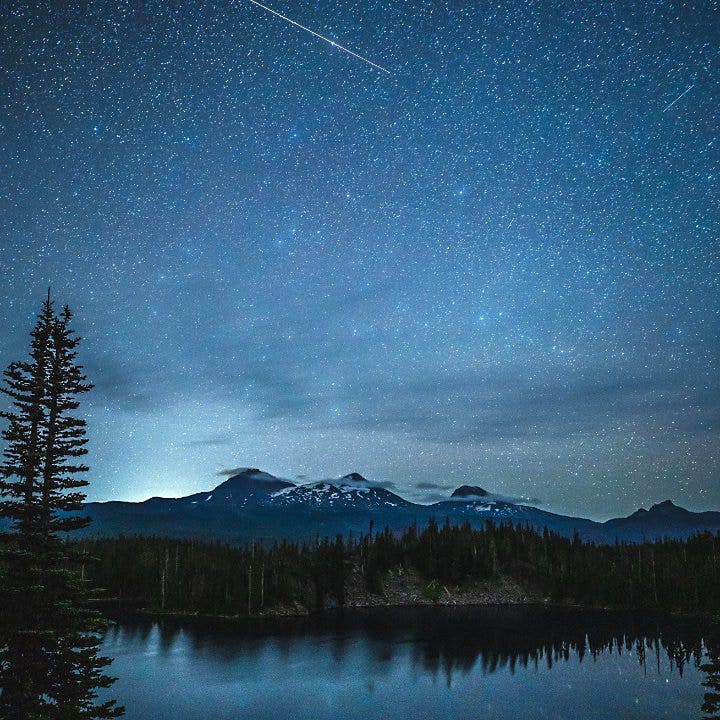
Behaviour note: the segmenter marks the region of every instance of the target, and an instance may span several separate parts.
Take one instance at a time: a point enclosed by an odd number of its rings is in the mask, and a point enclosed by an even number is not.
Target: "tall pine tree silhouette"
[[[49,292],[32,333],[30,360],[11,363],[4,375],[4,387],[0,388],[11,400],[12,410],[1,413],[8,426],[2,433],[6,443],[0,474],[0,520],[10,525],[0,538],[0,674],[0,717],[9,720],[64,720],[113,718],[123,714],[114,701],[97,704],[97,689],[108,687],[113,681],[102,672],[110,661],[98,655],[99,632],[104,626],[101,616],[87,607],[87,589],[78,571],[79,558],[66,546],[61,534],[85,526],[90,520],[77,514],[85,497],[81,490],[88,482],[76,476],[88,470],[81,460],[86,453],[85,421],[72,414],[79,408],[78,396],[92,389],[76,361],[79,339],[70,327],[72,315],[67,307],[57,316]]]

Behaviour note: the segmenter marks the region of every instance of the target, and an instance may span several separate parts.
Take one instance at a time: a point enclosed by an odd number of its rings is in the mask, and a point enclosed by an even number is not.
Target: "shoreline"
[[[165,620],[184,621],[218,622],[234,624],[259,624],[265,621],[298,621],[327,618],[338,613],[360,611],[374,611],[406,609],[410,610],[433,607],[439,610],[458,609],[493,609],[504,610],[512,608],[518,609],[522,608],[555,611],[575,611],[579,613],[594,613],[601,615],[643,616],[648,619],[659,617],[701,621],[709,623],[717,622],[713,614],[689,612],[647,611],[638,609],[586,606],[567,603],[529,601],[521,603],[499,603],[431,604],[361,605],[328,607],[304,612],[267,611],[262,614],[244,615],[232,615],[185,611],[165,611],[140,609],[123,611],[106,615],[106,619],[115,625],[129,619],[140,619],[158,622]]]
[[[387,572],[384,577],[382,594],[372,593],[366,589],[364,579],[358,568],[352,571],[346,582],[344,603],[328,595],[320,608],[311,603],[298,600],[247,613],[228,614],[186,610],[168,610],[124,607],[119,598],[96,599],[93,603],[98,609],[116,604],[116,611],[120,614],[132,614],[156,617],[200,617],[237,620],[290,617],[306,617],[324,612],[346,609],[412,607],[518,606],[523,605],[544,605],[546,601],[527,590],[511,577],[503,576],[491,581],[476,582],[460,587],[450,587],[435,581],[426,582],[412,569],[398,567]]]
[[[233,614],[185,610],[164,610],[152,608],[124,606],[119,598],[97,599],[93,604],[112,620],[130,616],[159,620],[164,618],[214,620],[237,622],[319,617],[328,612],[408,608],[491,608],[534,607],[608,613],[622,613],[702,618],[712,622],[714,613],[678,611],[674,612],[648,609],[591,606],[568,602],[560,602],[541,597],[525,588],[512,578],[504,576],[492,581],[477,582],[463,587],[447,587],[438,583],[428,592],[433,583],[426,583],[413,569],[394,568],[384,577],[382,594],[369,593],[359,572],[352,572],[347,582],[345,602],[341,603],[327,596],[325,605],[318,607],[299,601],[272,606],[249,614],[241,612]],[[108,612],[110,605],[115,606]]]

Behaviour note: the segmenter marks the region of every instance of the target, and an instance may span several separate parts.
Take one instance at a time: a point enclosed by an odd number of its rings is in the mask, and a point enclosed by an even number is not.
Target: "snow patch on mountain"
[[[464,485],[453,491],[448,501],[462,503],[474,503],[479,502],[490,505],[499,504],[506,505],[535,506],[540,504],[539,500],[530,498],[506,496],[489,492],[480,487]]]

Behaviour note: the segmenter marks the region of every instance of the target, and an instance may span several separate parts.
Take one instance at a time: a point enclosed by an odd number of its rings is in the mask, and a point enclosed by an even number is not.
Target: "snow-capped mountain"
[[[705,529],[715,532],[720,530],[720,512],[692,513],[668,501],[604,523],[547,512],[527,503],[497,496],[480,487],[467,485],[458,488],[445,500],[429,505],[413,503],[355,472],[336,479],[300,484],[278,478],[255,468],[244,468],[225,480],[212,490],[179,498],[152,498],[141,503],[111,502],[86,504],[85,511],[94,520],[83,532],[87,535],[143,534],[216,539],[229,542],[270,541],[278,539],[311,540],[324,536],[367,533],[370,527],[400,531],[414,523],[425,526],[432,518],[438,523],[468,523],[479,528],[489,521],[528,525],[540,531],[546,528],[568,536],[578,533],[584,539],[598,542],[635,541],[665,537],[685,537]]]
[[[278,506],[323,508],[327,510],[370,510],[412,507],[411,503],[381,486],[371,483],[358,473],[352,473],[335,480],[322,481],[298,486],[286,487],[272,494],[271,502]]]
[[[267,503],[274,494],[295,487],[294,483],[278,478],[254,468],[245,468],[222,483],[209,493],[202,493],[188,498],[191,504],[210,503],[217,505],[234,507],[235,509],[250,507]]]

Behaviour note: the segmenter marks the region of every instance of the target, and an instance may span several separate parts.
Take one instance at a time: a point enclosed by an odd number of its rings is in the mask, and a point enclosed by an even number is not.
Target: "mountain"
[[[194,496],[193,504],[201,502],[214,504],[212,506],[243,508],[261,505],[268,501],[275,493],[295,487],[294,483],[280,479],[254,468],[244,468],[219,485],[208,495],[204,493],[199,496]],[[204,499],[201,495],[207,495]]]
[[[299,486],[293,485],[273,494],[270,502],[278,507],[311,508],[320,508],[326,511],[348,511],[355,512],[365,510],[377,511],[392,508],[408,508],[414,505],[379,485],[373,484],[356,472],[332,481],[323,481]]]
[[[474,486],[463,485],[452,492],[451,498],[481,498],[489,495],[489,492],[480,487]]]
[[[397,529],[409,526],[414,520],[418,506],[355,473],[333,480],[300,485],[280,479],[254,468],[247,468],[240,471],[210,491],[179,498],[153,498],[139,503],[119,502],[87,503],[83,511],[94,520],[89,527],[73,535],[103,536],[143,534],[176,537],[193,537],[237,543],[252,541],[266,542],[281,538],[293,540],[313,540],[318,537],[367,533],[371,519],[378,528],[388,525]]]
[[[527,524],[540,531],[546,528],[571,538],[577,531],[584,539],[595,540],[604,536],[602,524],[588,519],[555,514],[529,505],[518,504],[500,499],[496,499],[488,493],[487,497],[477,500],[475,496],[458,496],[453,493],[450,500],[438,502],[428,507],[435,517],[448,517],[458,523],[468,521],[474,526],[479,526],[490,520],[496,523],[507,522],[523,525]]]
[[[650,510],[640,509],[625,518],[620,518],[609,520],[604,524],[606,533],[633,542],[640,542],[658,537],[686,537],[701,529],[707,529],[714,533],[720,531],[720,513],[711,511],[697,513],[689,511],[674,504],[669,500],[651,506]]]
[[[641,509],[627,517],[609,520],[603,523],[583,518],[560,515],[498,497],[480,487],[467,485],[457,488],[448,499],[429,505],[413,503],[357,473],[351,473],[335,480],[298,484],[275,477],[256,468],[247,468],[239,471],[210,491],[179,498],[153,498],[139,503],[121,502],[87,503],[84,510],[94,521],[81,532],[88,536],[106,536],[139,534],[221,540],[229,543],[268,542],[279,539],[313,541],[319,537],[367,533],[371,526],[378,530],[388,526],[394,531],[401,531],[414,523],[424,526],[433,518],[440,526],[447,519],[454,524],[468,522],[474,527],[481,527],[489,521],[528,525],[540,531],[546,528],[571,538],[577,532],[583,539],[603,543],[650,540],[663,537],[682,538],[705,529],[715,532],[720,530],[720,512],[693,513],[666,501],[653,506],[648,510]]]

